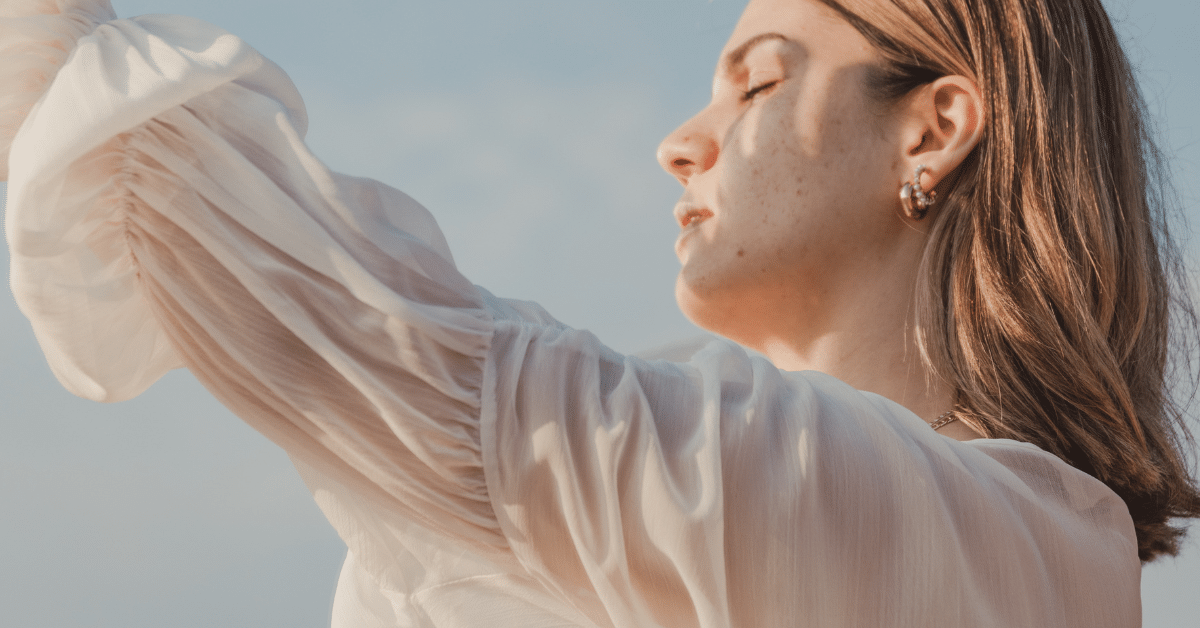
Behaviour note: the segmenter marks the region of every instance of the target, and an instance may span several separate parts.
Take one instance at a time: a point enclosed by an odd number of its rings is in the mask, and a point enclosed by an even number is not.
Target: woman
[[[1182,464],[1162,393],[1165,286],[1141,194],[1140,135],[1128,93],[1083,89],[1098,82],[1131,89],[1102,14],[1041,16],[974,5],[975,14],[902,12],[887,2],[858,7],[757,0],[749,5],[718,70],[712,104],[663,143],[662,161],[687,187],[679,208],[680,304],[695,321],[770,355],[775,366],[723,341],[698,348],[686,363],[647,362],[618,355],[531,305],[496,299],[460,278],[436,227],[420,207],[393,189],[327,172],[303,148],[303,106],[284,76],[241,43],[213,27],[176,17],[114,22],[104,6],[75,7],[66,33],[37,50],[34,60],[62,64],[49,88],[32,82],[10,158],[14,287],[62,381],[79,394],[104,400],[134,396],[171,365],[186,364],[223,401],[292,454],[351,551],[340,585],[335,622],[458,625],[487,620],[592,625],[1120,625],[1136,623],[1138,562],[1174,548],[1166,516],[1196,516],[1196,488]],[[1076,136],[1056,137],[1059,115],[1079,116]],[[1096,46],[1096,79],[1076,55],[1087,45]],[[999,35],[1032,31],[1020,47]]]

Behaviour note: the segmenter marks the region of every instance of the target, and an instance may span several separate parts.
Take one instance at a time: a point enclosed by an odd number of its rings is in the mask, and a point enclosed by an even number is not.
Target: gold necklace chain
[[[935,431],[944,426],[957,420],[958,419],[953,410],[944,413],[936,418],[934,422],[930,423],[931,428]]]

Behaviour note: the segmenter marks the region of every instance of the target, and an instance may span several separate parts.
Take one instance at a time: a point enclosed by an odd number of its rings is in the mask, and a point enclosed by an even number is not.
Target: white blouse
[[[12,288],[58,378],[74,394],[104,402],[136,397],[168,369],[185,366],[239,416],[289,452],[349,551],[335,597],[334,627],[682,627],[1127,627],[1140,625],[1139,568],[1133,524],[1124,503],[1107,486],[1029,444],[1000,440],[960,442],[940,436],[902,406],[815,372],[784,372],[724,340],[677,348],[671,360],[620,356],[589,333],[561,325],[535,304],[499,299],[461,277],[433,217],[409,197],[378,182],[332,173],[304,146],[305,106],[285,73],[235,36],[196,19],[167,15],[117,20],[107,0],[8,0],[0,7],[0,161],[9,179],[6,231],[12,254]]]

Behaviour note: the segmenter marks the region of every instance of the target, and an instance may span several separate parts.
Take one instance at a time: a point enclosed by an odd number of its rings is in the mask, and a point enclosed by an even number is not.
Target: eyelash
[[[743,93],[742,98],[743,102],[749,101],[756,97],[760,93],[778,84],[778,80],[765,83],[755,87]]]

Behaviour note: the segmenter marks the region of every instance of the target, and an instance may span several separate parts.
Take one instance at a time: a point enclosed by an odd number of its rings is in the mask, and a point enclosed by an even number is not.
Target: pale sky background
[[[659,139],[706,103],[713,64],[745,0],[286,0],[113,0],[119,14],[178,13],[200,17],[240,35],[288,70],[309,103],[311,147],[334,169],[387,182],[408,192],[437,215],[463,272],[498,295],[537,300],[566,323],[592,330],[618,350],[631,351],[696,333],[674,307],[673,205],[682,190],[653,161]],[[135,401],[106,406],[73,398],[55,382],[11,296],[0,303],[0,624],[23,627],[314,628],[328,626],[333,589],[345,548],[321,515],[284,454],[217,404],[186,372],[173,373]],[[1190,222],[1200,219],[1200,126],[1195,118],[1200,97],[1200,4],[1192,0],[1107,0],[1155,113]],[[1142,573],[1147,628],[1195,628],[1200,616],[1200,542],[1191,540],[1181,558],[1153,564]],[[0,270],[7,271],[7,248],[0,257]]]

